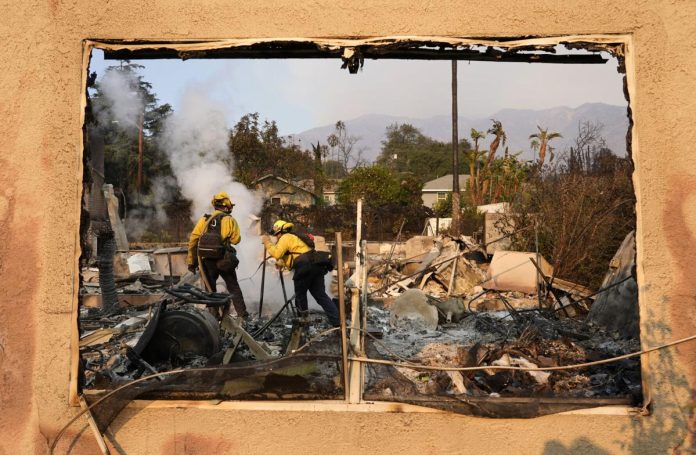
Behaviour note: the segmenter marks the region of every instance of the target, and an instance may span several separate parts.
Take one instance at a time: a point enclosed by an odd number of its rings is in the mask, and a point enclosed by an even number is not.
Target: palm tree
[[[477,166],[477,162],[480,158],[482,153],[479,149],[479,141],[485,138],[486,133],[472,128],[470,132],[470,136],[474,142],[474,149],[468,152],[467,156],[469,163],[470,173],[469,184],[471,193],[472,203],[477,204],[479,200],[479,187]]]
[[[532,150],[537,151],[538,149],[539,157],[539,163],[543,166],[547,149],[549,147],[548,144],[552,139],[556,138],[560,138],[563,136],[559,133],[555,132],[548,133],[548,128],[544,129],[537,125],[539,132],[528,136],[531,141],[531,146]]]
[[[487,133],[495,135],[495,139],[490,143],[487,163],[490,164],[494,158],[498,148],[502,141],[502,145],[505,146],[506,142],[506,134],[504,130],[500,121],[493,119],[491,119],[493,123],[492,127],[488,129]]]

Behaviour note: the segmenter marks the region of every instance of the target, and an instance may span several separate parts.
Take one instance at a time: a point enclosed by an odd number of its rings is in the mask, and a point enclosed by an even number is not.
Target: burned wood
[[[301,321],[295,321],[291,330],[291,334],[287,346],[285,350],[285,355],[290,355],[300,346],[305,326]]]
[[[402,277],[400,281],[417,276],[423,274],[427,271],[435,268],[440,265],[453,261],[457,257],[453,257],[438,263],[432,264],[424,270],[420,270],[411,274]],[[370,292],[370,294],[375,294],[385,290],[388,287],[382,286],[377,289]]]
[[[222,361],[222,365],[226,365],[230,363],[242,339],[242,335],[238,333],[233,339],[231,346],[226,350]]]
[[[566,316],[569,317],[569,315],[559,296],[556,293],[556,292],[548,278],[543,272],[541,268],[537,262],[531,257],[530,260],[537,270],[540,276],[545,283],[550,293],[551,293],[558,304],[563,310]]]
[[[256,359],[261,360],[266,360],[270,358],[269,353],[247,332],[246,332],[232,316],[228,315],[222,322],[222,328],[237,336],[241,336],[241,340],[252,352]]]
[[[91,429],[95,437],[97,443],[103,455],[110,455],[110,452],[102,434],[102,432],[99,428],[92,414],[88,409],[88,405],[83,395],[80,395],[79,399],[80,407],[85,413],[86,418]]]
[[[525,49],[500,49],[486,46],[482,52],[480,46],[456,45],[446,42],[414,40],[405,40],[375,43],[361,43],[357,45],[344,44],[328,45],[308,40],[279,40],[233,45],[218,48],[189,50],[176,44],[141,41],[133,43],[141,45],[137,48],[105,49],[105,60],[164,59],[168,58],[185,59],[213,58],[236,59],[277,58],[338,58],[344,56],[346,49],[354,49],[360,52],[363,59],[453,60],[570,64],[602,64],[608,61],[599,52],[590,54],[578,54],[530,53]],[[201,42],[202,48],[206,42]]]

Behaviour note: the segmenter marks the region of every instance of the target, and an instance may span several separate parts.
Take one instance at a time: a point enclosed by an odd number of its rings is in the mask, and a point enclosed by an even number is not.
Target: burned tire
[[[219,324],[209,312],[192,309],[190,310],[178,310],[166,311],[161,314],[155,332],[143,353],[143,358],[151,363],[170,362],[175,366],[180,364],[182,360],[197,356],[209,357],[220,350]]]

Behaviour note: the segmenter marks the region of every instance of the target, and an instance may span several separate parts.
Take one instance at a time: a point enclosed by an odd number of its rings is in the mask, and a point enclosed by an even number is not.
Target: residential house
[[[448,194],[452,194],[453,178],[452,173],[424,183],[422,194],[423,205],[427,207],[432,208],[438,201],[446,199]],[[469,175],[459,175],[459,181],[460,193],[466,193]]]
[[[308,186],[306,181],[300,182],[292,182],[280,177],[270,174],[256,180],[252,183],[252,187],[263,194],[265,199],[271,201],[272,204],[283,205],[297,205],[307,207],[317,204],[318,197]]]
[[[329,180],[325,182],[323,190],[323,197],[325,205],[337,205],[337,194],[338,188],[340,184],[340,180]]]

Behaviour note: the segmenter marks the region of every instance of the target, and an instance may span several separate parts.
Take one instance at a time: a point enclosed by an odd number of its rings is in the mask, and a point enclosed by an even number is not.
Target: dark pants
[[[320,266],[310,266],[308,270],[303,270],[299,277],[295,278],[298,274],[297,270],[293,278],[295,291],[295,300],[298,311],[306,313],[308,310],[307,292],[309,291],[313,297],[322,308],[326,314],[331,325],[335,327],[340,325],[339,314],[338,308],[325,291],[324,276],[326,273],[324,267]]]
[[[217,266],[217,259],[202,259],[205,274],[213,292],[216,292],[216,280],[221,276],[225,283],[229,293],[232,297],[232,302],[236,312],[239,317],[245,317],[248,315],[242,292],[238,282],[237,276],[235,270],[229,271],[222,271]],[[229,310],[229,306],[225,306],[224,310],[225,315]]]

